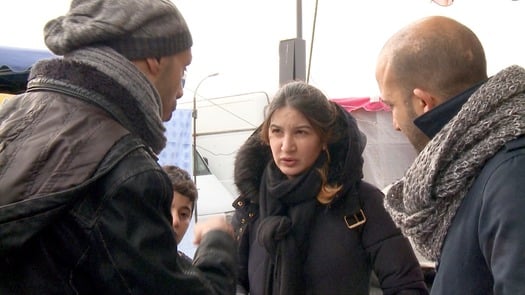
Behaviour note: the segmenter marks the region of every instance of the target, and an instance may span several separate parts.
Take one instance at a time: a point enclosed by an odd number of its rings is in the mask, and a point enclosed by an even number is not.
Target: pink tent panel
[[[379,99],[377,98],[374,99],[369,97],[364,97],[360,98],[335,98],[330,100],[337,103],[350,112],[361,109],[372,112],[379,111],[390,111],[390,108]]]

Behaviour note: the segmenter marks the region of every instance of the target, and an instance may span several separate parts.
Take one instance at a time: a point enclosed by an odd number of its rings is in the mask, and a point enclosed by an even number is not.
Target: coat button
[[[253,218],[255,214],[252,212],[251,212],[248,214],[250,218]]]
[[[240,208],[241,207],[244,205],[244,202],[242,201],[238,201],[237,204]]]
[[[241,224],[242,224],[246,223],[246,219],[244,218],[241,219]]]

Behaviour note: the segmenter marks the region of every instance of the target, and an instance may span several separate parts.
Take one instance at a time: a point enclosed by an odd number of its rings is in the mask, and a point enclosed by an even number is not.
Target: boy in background
[[[197,200],[198,195],[196,187],[188,172],[179,167],[172,165],[166,165],[162,167],[167,174],[173,186],[173,197],[171,211],[173,220],[172,223],[176,236],[177,245],[179,245],[185,234],[190,224],[194,210],[194,205]],[[182,259],[190,265],[192,264],[192,259],[182,252],[178,251]]]

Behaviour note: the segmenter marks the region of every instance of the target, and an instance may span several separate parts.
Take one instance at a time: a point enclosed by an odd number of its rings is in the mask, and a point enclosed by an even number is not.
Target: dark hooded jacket
[[[130,85],[124,85],[90,65],[66,58],[43,61],[33,67],[27,93],[9,99],[0,110],[0,294],[231,294],[235,286],[235,245],[233,239],[221,231],[212,231],[205,235],[195,255],[194,267],[187,270],[177,252],[176,240],[171,225],[172,186],[169,179],[157,162],[156,154],[162,146],[163,139],[150,132],[145,113],[133,102],[140,98],[140,90],[154,89],[141,73],[128,61],[112,52],[93,50],[83,54],[98,56],[92,60],[109,63],[117,61],[113,68],[129,72],[130,76],[120,77],[129,81]],[[114,60],[101,60],[97,53],[113,56]]]
[[[473,294],[480,295],[499,294],[525,294],[525,218],[523,212],[525,205],[525,68],[513,65],[497,73],[488,80],[454,97],[418,118],[414,123],[433,140],[425,149],[431,148],[448,132],[445,154],[452,155],[447,162],[448,167],[453,167],[454,160],[461,159],[455,174],[452,169],[441,169],[442,173],[436,178],[436,185],[432,186],[436,192],[431,211],[442,224],[448,214],[452,216],[444,234],[442,245],[434,241],[428,244],[441,246],[437,262],[437,272],[432,288],[432,295],[452,295]],[[439,199],[450,205],[457,199],[458,207],[450,206],[445,210],[439,210]],[[419,220],[423,227],[412,233],[428,232],[429,225],[424,218]],[[441,167],[440,153],[434,152],[432,159],[437,167]],[[451,194],[447,191],[461,187],[460,193]],[[466,184],[458,185],[456,179],[466,179]],[[467,145],[469,136],[475,144]],[[422,165],[417,159],[413,166]],[[405,197],[405,204],[410,204],[409,198]],[[476,169],[468,168],[477,164]],[[468,175],[462,171],[472,171]],[[441,189],[445,184],[449,189]],[[490,149],[491,144],[497,147]],[[493,132],[496,136],[489,137]]]
[[[280,178],[272,159],[270,147],[261,141],[259,129],[243,144],[236,158],[234,176],[240,195],[233,204],[236,209],[233,222],[239,249],[239,290],[249,291],[251,295],[270,294],[368,294],[372,269],[377,274],[384,294],[428,294],[421,269],[409,242],[395,225],[383,206],[383,194],[374,186],[362,181],[363,151],[367,140],[358,129],[355,119],[338,105],[338,132],[343,135],[339,141],[328,145],[331,160],[328,180],[342,185],[341,189],[329,204],[323,205],[315,197],[319,189],[319,177],[315,168],[297,177],[299,182],[289,188],[267,183],[264,179],[275,175],[285,183],[285,178]],[[322,164],[326,159],[323,152],[314,166]],[[273,211],[267,208],[280,208]],[[267,226],[274,223],[274,228]]]

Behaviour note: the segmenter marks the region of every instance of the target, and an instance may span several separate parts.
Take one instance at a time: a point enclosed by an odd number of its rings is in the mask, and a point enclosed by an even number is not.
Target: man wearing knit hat
[[[195,234],[198,247],[191,270],[184,269],[179,257],[170,214],[172,191],[170,180],[158,164],[156,156],[166,145],[163,122],[169,120],[182,91],[181,79],[191,60],[192,37],[184,19],[172,2],[161,0],[73,0],[68,13],[49,22],[44,28],[45,42],[54,53],[64,57],[41,61],[32,67],[27,92],[9,100],[0,111],[0,294],[232,294],[235,290],[235,246],[230,225],[223,219],[214,219],[196,225]]]

